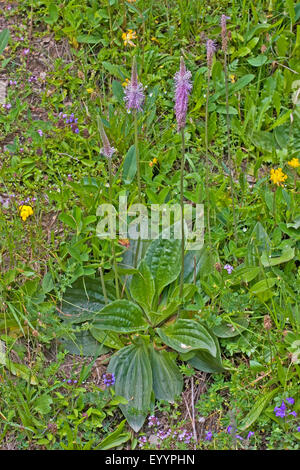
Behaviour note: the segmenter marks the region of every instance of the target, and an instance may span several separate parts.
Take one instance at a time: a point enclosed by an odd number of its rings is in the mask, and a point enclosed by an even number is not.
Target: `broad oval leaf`
[[[107,371],[115,375],[115,388],[116,394],[122,396],[128,400],[128,404],[123,404],[119,405],[130,426],[137,432],[140,430],[150,409],[152,389],[152,372],[149,355],[146,344],[141,338],[139,344],[133,344],[122,349],[113,356],[109,364]]]
[[[59,311],[59,315],[66,321],[73,323],[81,323],[94,318],[96,313],[105,305],[105,300],[101,286],[100,279],[95,279],[87,277],[81,277],[73,283],[73,285],[67,289],[63,297],[61,308]],[[107,284],[106,288],[108,300],[110,301],[115,300],[115,289]]]
[[[222,363],[220,346],[219,345],[218,339],[214,337],[214,339],[217,351],[216,358],[206,351],[196,351],[196,354],[188,362],[191,366],[195,368],[204,372],[213,373],[219,373],[224,372],[224,368]]]
[[[139,264],[139,271],[132,276],[132,280],[130,286],[130,293],[134,300],[138,303],[147,311],[151,309],[153,298],[155,294],[155,285],[153,277],[151,273],[150,269],[144,260]]]
[[[129,333],[143,330],[149,326],[144,318],[143,313],[139,306],[123,298],[122,300],[117,300],[107,305],[98,312],[93,323],[93,327],[103,330],[113,331],[121,333]]]
[[[214,357],[216,357],[217,349],[213,336],[209,333],[207,329],[194,320],[184,319],[179,319],[174,323],[161,329],[160,328],[156,330],[163,342],[180,353],[186,353],[195,350],[206,350]]]
[[[101,352],[101,354],[105,354],[108,350],[105,346],[101,346],[97,340],[93,337],[89,331],[83,331],[79,332],[72,333],[75,335],[75,340],[69,337],[63,337],[59,338],[59,342],[61,342],[64,348],[71,354],[83,356],[98,356]]]
[[[148,249],[145,256],[145,260],[149,267],[153,277],[155,280],[155,286],[158,296],[162,292],[163,288],[175,280],[179,275],[181,268],[181,240],[177,239],[171,240],[160,238],[153,240]]]
[[[150,352],[150,356],[153,378],[153,387],[156,399],[161,400],[165,400],[174,403],[175,399],[181,394],[183,387],[183,379],[179,369],[175,361],[174,355],[166,351],[156,351],[151,345]]]

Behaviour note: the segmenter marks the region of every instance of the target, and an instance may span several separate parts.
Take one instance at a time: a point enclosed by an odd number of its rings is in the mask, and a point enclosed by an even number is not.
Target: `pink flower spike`
[[[180,62],[180,70],[176,73],[174,78],[176,87],[175,92],[175,109],[177,124],[177,128],[178,132],[185,127],[188,102],[188,98],[190,94],[192,89],[191,78],[191,72],[187,70],[184,61],[183,57],[181,57]]]

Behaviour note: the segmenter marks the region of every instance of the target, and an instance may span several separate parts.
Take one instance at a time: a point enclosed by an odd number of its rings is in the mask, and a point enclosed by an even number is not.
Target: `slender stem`
[[[137,114],[137,110],[135,110],[134,113],[134,121],[135,141],[135,147],[136,161],[137,173],[138,193],[138,202],[140,203],[142,202],[141,195],[141,186],[140,167],[139,153],[138,142],[138,125]]]
[[[106,289],[104,280],[103,271],[102,267],[99,268],[101,284],[103,292],[105,303],[106,304],[108,304],[108,301]]]
[[[180,182],[180,195],[181,217],[181,256],[182,260],[181,261],[181,267],[180,290],[180,296],[183,303],[183,292],[184,270],[184,249],[185,245],[184,222],[184,208],[183,201],[184,179],[184,174],[185,152],[185,145],[184,128],[181,129],[182,148],[181,159]]]
[[[118,300],[120,298],[119,291],[119,285],[118,280],[117,267],[115,249],[114,240],[112,240],[112,246],[113,264],[113,268],[115,276],[116,296]],[[113,180],[112,171],[112,162],[111,158],[108,158],[109,174],[109,198],[111,206],[112,204],[112,184]],[[110,224],[111,226],[111,222],[110,220]]]
[[[208,68],[207,89],[206,103],[205,118],[205,143],[206,161],[205,159],[206,173],[205,183],[206,189],[207,211],[207,226],[209,242],[209,250],[211,247],[211,242],[210,219],[210,211],[209,184],[209,171],[208,148],[208,109],[209,97],[210,75],[210,68]]]
[[[227,144],[228,150],[227,148],[229,164],[230,178],[231,193],[232,205],[233,218],[234,226],[234,235],[235,241],[237,244],[237,230],[236,215],[234,199],[234,187],[232,173],[233,168],[232,167],[231,149],[230,140],[230,128],[229,111],[228,88],[228,81],[227,58],[227,54],[225,51],[224,56],[224,62],[225,82],[226,104],[226,110],[227,132]]]
[[[140,205],[142,203],[141,188],[140,164],[139,154],[138,139],[138,127],[137,110],[135,110],[134,113],[134,120],[135,142],[135,146],[136,162],[137,172],[138,194],[138,201]],[[139,235],[139,237],[137,243],[136,253],[135,254],[134,267],[137,267],[139,250],[140,250],[140,246],[141,240]]]

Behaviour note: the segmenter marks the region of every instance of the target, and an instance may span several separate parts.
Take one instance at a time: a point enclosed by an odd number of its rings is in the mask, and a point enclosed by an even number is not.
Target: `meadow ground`
[[[292,0],[226,1],[156,0],[19,0],[0,4],[0,449],[20,449],[93,449],[244,450],[299,449],[300,312],[300,181],[300,4]],[[131,232],[120,235],[122,220],[137,226],[134,204],[142,204],[147,217],[154,207],[204,208],[204,246],[192,251],[177,238],[135,239]],[[118,237],[100,236],[101,207],[105,204],[115,207]],[[122,213],[119,203],[126,195],[129,211]],[[187,226],[178,225],[180,234],[187,234]],[[108,218],[104,236],[112,228]]]

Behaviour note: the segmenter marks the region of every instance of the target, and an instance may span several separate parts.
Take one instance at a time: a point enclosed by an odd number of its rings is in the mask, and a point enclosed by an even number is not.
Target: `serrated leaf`
[[[107,305],[98,312],[93,323],[93,327],[104,330],[113,331],[121,333],[126,333],[135,332],[143,330],[149,326],[144,318],[143,313],[139,306],[123,298],[122,300],[117,300]]]
[[[163,328],[159,328],[156,330],[163,342],[180,353],[185,353],[194,350],[206,350],[214,357],[217,355],[217,350],[214,339],[207,329],[194,320],[190,320],[179,319],[175,323]]]
[[[183,385],[183,379],[174,357],[167,351],[156,351],[151,345],[150,350],[150,360],[152,369],[153,381],[153,387],[156,399],[159,400],[165,400],[173,404],[175,400],[182,393]]]
[[[152,373],[148,350],[144,341],[140,338],[139,344],[133,344],[122,349],[113,356],[109,364],[107,371],[115,375],[115,388],[116,394],[125,397],[128,401],[128,405],[119,405],[130,426],[137,432],[140,430],[150,409],[152,390]]]

